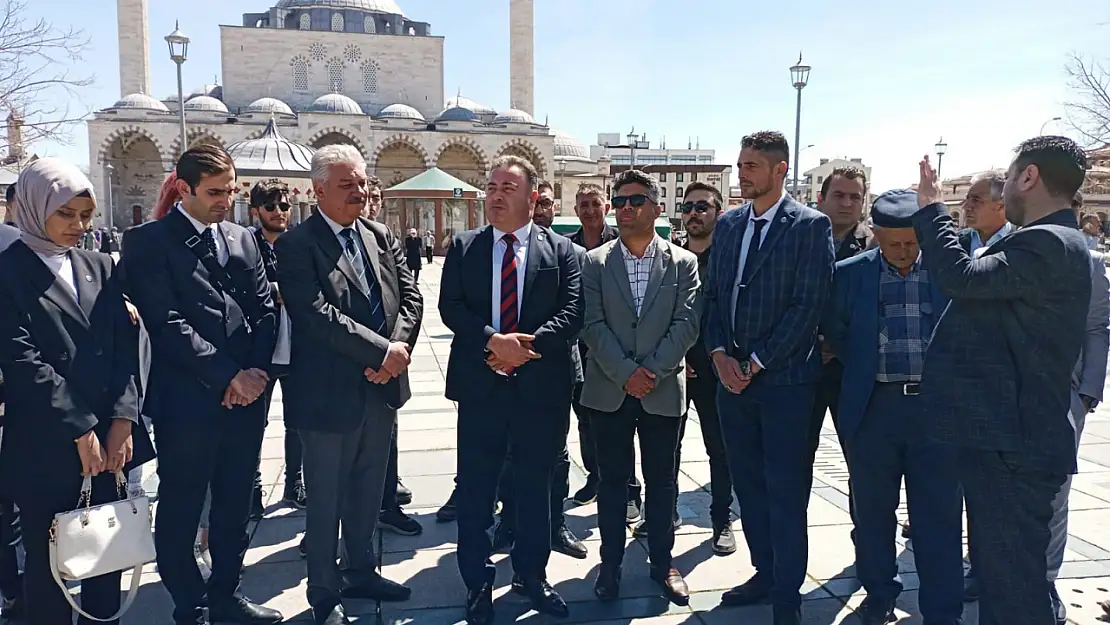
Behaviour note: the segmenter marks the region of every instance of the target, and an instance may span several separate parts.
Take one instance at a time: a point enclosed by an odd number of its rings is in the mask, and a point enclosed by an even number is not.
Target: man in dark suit
[[[550,485],[552,470],[566,441],[572,385],[570,349],[581,327],[579,262],[569,240],[531,222],[539,178],[532,163],[510,155],[494,162],[487,188],[486,212],[490,225],[454,236],[445,258],[439,307],[443,322],[454,332],[447,374],[446,396],[458,403],[458,562],[468,593],[465,612],[470,625],[486,625],[493,620],[492,593],[495,569],[489,559],[492,547],[487,530],[491,526],[498,479],[507,451],[511,449],[512,469],[515,480],[517,530],[512,554],[514,590],[528,597],[537,611],[557,616],[567,616],[567,605],[545,579],[551,543]]]
[[[304,446],[304,472],[307,490],[311,495],[306,520],[307,594],[317,625],[342,625],[350,622],[340,601],[342,597],[396,601],[408,600],[411,590],[384,578],[375,571],[379,556],[375,554],[372,538],[382,499],[397,412],[411,396],[407,370],[422,320],[423,300],[406,265],[402,246],[385,225],[359,217],[367,198],[366,164],[355,148],[336,144],[319,149],[312,158],[312,180],[320,209],[299,227],[277,240],[279,284],[293,330],[288,391],[285,401]],[[342,522],[346,569],[341,573],[335,557]]]
[[[914,526],[914,551],[920,582],[919,604],[926,623],[941,625],[959,625],[963,611],[962,590],[961,498],[953,446],[924,439],[921,422],[930,416],[921,410],[920,391],[921,372],[930,335],[948,302],[924,267],[910,219],[917,210],[916,193],[898,190],[881,194],[872,205],[871,216],[879,247],[837,264],[833,293],[822,322],[822,332],[843,368],[837,427],[851,476],[856,555],[856,572],[868,595],[856,611],[864,625],[880,625],[897,620],[893,606],[903,587],[896,560],[895,536],[901,485],[904,477],[910,513]]]
[[[951,303],[937,327],[926,358],[922,380],[922,406],[932,414],[928,436],[957,445],[959,476],[965,492],[972,532],[979,537],[976,562],[981,587],[980,622],[986,625],[1041,625],[1054,623],[1046,561],[1053,498],[1077,464],[1074,428],[1068,418],[1072,374],[1083,344],[1091,288],[1090,256],[1069,203],[1084,180],[1087,162],[1084,152],[1070,139],[1048,136],[1023,141],[1008,171],[1004,192],[1006,219],[1022,228],[989,247],[975,260],[959,246],[956,230],[940,196],[940,181],[926,158],[920,163],[919,212],[912,218],[928,271]]]
[[[204,144],[184,152],[176,167],[181,203],[161,219],[127,230],[123,258],[132,302],[139,308],[151,340],[152,360],[147,399],[158,445],[160,486],[156,539],[160,574],[174,601],[176,623],[208,623],[207,619],[240,623],[277,623],[283,619],[279,612],[254,604],[238,592],[242,566],[249,539],[247,529],[251,495],[266,421],[266,405],[259,400],[268,384],[276,334],[277,317],[259,248],[249,230],[225,220],[236,187],[233,161],[222,148]],[[211,490],[210,545],[214,566],[207,585],[198,569],[192,548],[207,490]]]
[[[724,605],[746,605],[772,599],[776,625],[800,623],[800,588],[804,580],[808,554],[807,509],[812,469],[809,434],[816,382],[822,365],[817,344],[817,327],[831,284],[834,256],[829,217],[794,201],[782,190],[789,162],[789,147],[781,132],[759,132],[744,138],[738,163],[740,188],[750,203],[720,217],[715,233],[708,278],[706,343],[719,376],[718,405],[745,537],[757,572],[749,581],[723,594]]]
[[[423,245],[421,237],[417,234],[417,230],[413,227],[409,231],[404,243],[407,266],[414,275],[414,280],[418,282],[422,263]]]

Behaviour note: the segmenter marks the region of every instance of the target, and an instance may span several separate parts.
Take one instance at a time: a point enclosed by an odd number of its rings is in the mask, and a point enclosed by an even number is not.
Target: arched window
[[[362,73],[364,92],[368,94],[378,94],[378,65],[373,59],[365,59],[361,65],[361,69]]]
[[[309,13],[302,13],[299,17],[299,30],[310,30],[311,26],[311,18]]]
[[[338,57],[332,57],[326,63],[329,91],[337,93],[342,93],[344,89],[343,70],[343,63]]]
[[[345,30],[345,26],[344,17],[342,13],[337,12],[332,15],[331,22],[331,30],[334,32],[342,32]]]
[[[364,32],[368,34],[376,34],[376,23],[373,17],[368,15],[364,19]]]
[[[302,56],[296,56],[291,62],[293,86],[293,91],[297,93],[306,93],[309,91],[308,68],[308,61]]]

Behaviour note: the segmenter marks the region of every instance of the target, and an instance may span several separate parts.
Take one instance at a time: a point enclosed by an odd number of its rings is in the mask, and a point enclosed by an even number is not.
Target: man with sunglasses
[[[696,256],[657,236],[654,223],[660,214],[658,182],[638,169],[621,172],[614,181],[613,207],[617,210],[621,239],[589,252],[583,272],[584,322],[582,338],[590,347],[592,365],[587,369],[580,402],[598,413],[592,421],[600,473],[597,520],[601,539],[601,564],[593,591],[602,602],[619,599],[626,534],[624,515],[628,481],[635,468],[634,444],[638,434],[646,492],[645,513],[647,525],[651,576],[672,603],[687,606],[690,594],[681,573],[673,567],[674,528],[672,518],[677,494],[675,462],[682,418],[686,411],[684,357],[697,338],[699,322],[695,304],[699,283]]]
[[[834,262],[831,222],[827,216],[794,200],[783,191],[789,165],[789,144],[780,132],[763,131],[744,137],[738,161],[739,185],[747,204],[720,217],[715,231],[706,290],[707,320],[705,339],[722,385],[718,390],[718,407],[744,532],[756,573],[749,581],[723,594],[723,605],[749,605],[771,600],[775,625],[797,625],[802,621],[800,588],[805,579],[808,555],[807,508],[813,469],[809,459],[809,425],[821,363],[817,340],[818,323],[830,291]]]

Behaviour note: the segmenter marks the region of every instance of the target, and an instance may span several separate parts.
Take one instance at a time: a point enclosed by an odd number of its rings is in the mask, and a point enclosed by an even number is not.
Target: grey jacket
[[[655,388],[641,400],[644,410],[650,414],[679,417],[686,411],[684,356],[697,339],[699,328],[696,300],[699,288],[698,265],[695,255],[662,239],[657,239],[658,248],[640,313],[637,315],[619,240],[609,242],[589,252],[583,270],[584,326],[581,337],[589,349],[581,404],[602,412],[616,412],[627,396],[623,386],[638,367],[643,367],[655,374]]]
[[[1110,282],[1107,277],[1105,267],[1097,255],[1093,254],[1091,270],[1092,287],[1088,312],[1086,337],[1082,351],[1073,374],[1072,385],[1076,395],[1083,395],[1102,401],[1110,342]],[[1073,396],[1073,401],[1079,398]]]

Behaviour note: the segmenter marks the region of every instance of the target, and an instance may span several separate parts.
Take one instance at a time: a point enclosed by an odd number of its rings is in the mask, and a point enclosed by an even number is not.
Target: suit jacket
[[[193,224],[176,208],[163,218],[126,230],[122,261],[126,267],[128,291],[142,318],[151,341],[152,361],[148,386],[147,413],[152,419],[217,420],[229,413],[221,404],[226,388],[239,371],[252,368],[270,370],[276,337],[276,313],[259,248],[253,235],[245,228],[229,222],[220,222],[215,229],[229,255],[224,270],[232,282],[221,291],[194,252],[184,242],[197,234]],[[265,420],[263,401],[231,409],[252,414],[254,418]]]
[[[589,360],[580,401],[583,405],[604,412],[617,412],[627,396],[624,385],[637,368],[642,367],[655,374],[655,388],[642,399],[643,410],[652,414],[678,417],[686,412],[684,357],[699,335],[699,323],[696,300],[700,286],[697,258],[691,253],[658,237],[657,246],[646,292],[638,315],[636,310],[620,243],[614,240],[588,253],[583,275],[585,314],[583,337],[589,347]]]
[[[878,360],[880,321],[880,299],[879,286],[883,264],[880,250],[876,248],[862,254],[837,263],[832,294],[824,315],[821,330],[843,367],[837,429],[842,441],[849,441],[862,422],[878,374]],[[942,294],[935,280],[930,279],[931,297],[927,306],[922,302],[921,313],[939,319],[948,304],[949,299]]]
[[[381,387],[365,379],[365,368],[380,369],[391,342],[403,342],[414,350],[423,315],[423,300],[405,260],[401,243],[384,224],[361,218],[354,223],[369,259],[368,277],[377,282],[386,319],[386,335],[381,335],[371,328],[373,318],[369,300],[334,231],[321,215],[316,213],[297,228],[281,236],[276,243],[279,282],[292,327],[292,338],[286,415],[293,416],[291,427],[313,431],[342,432],[353,431],[362,421],[368,401],[377,401],[392,409],[400,409],[411,396],[407,370]]]
[[[577,335],[572,342],[570,351],[572,378],[574,383],[579,384],[584,381],[584,357],[582,356],[580,335]],[[577,244],[572,241],[571,243],[580,267],[584,266],[586,260],[587,250],[583,247]],[[552,231],[552,235],[564,236],[560,234]]]
[[[7,493],[32,497],[42,489],[76,490],[81,481],[81,462],[73,441],[93,429],[104,444],[113,419],[125,419],[133,423],[134,458],[128,469],[154,458],[152,443],[140,420],[138,330],[132,323],[124,306],[122,283],[114,274],[110,256],[75,248],[69,251],[77,296],[23,242],[16,242],[0,255],[0,297],[5,304],[0,308],[0,367],[11,390],[6,401],[6,420],[0,459],[0,478]]]
[[[1108,351],[1110,343],[1110,282],[1107,278],[1105,266],[1097,256],[1091,255],[1091,292],[1087,317],[1086,333],[1080,358],[1073,373],[1072,384],[1077,394],[1102,401],[1107,369]]]
[[[732,300],[743,236],[752,214],[751,203],[720,215],[715,230],[708,274],[706,346],[711,352],[722,347],[733,357],[744,360],[754,352],[765,370],[757,374],[773,384],[798,384],[815,382],[819,378],[821,362],[816,344],[818,324],[831,288],[834,260],[831,224],[827,216],[786,196],[758,252],[750,281],[737,298],[736,308],[739,327],[734,328]]]
[[[1021,454],[1026,462],[1050,471],[1073,472],[1076,467],[1074,431],[1068,419],[1071,376],[1083,344],[1091,291],[1090,256],[1071,209],[1060,210],[1019,230],[990,246],[979,259],[972,260],[960,245],[953,222],[942,203],[935,203],[915,213],[913,222],[930,277],[952,301],[935,330],[925,359],[921,399],[933,413],[928,423],[933,438],[969,448]]]
[[[834,240],[835,250],[835,260],[838,262],[851,258],[863,252],[874,248],[876,245],[873,232],[869,227],[861,223],[855,229],[850,235],[841,240],[837,245]]]
[[[252,231],[261,256],[265,272],[266,278],[270,285],[271,292],[271,296],[275,301],[275,306],[280,309],[280,305],[276,304],[279,292],[277,280],[277,262],[276,253],[264,236],[261,228],[257,228]]]
[[[537,409],[549,410],[569,403],[572,394],[571,347],[582,326],[580,266],[571,241],[542,226],[533,225],[529,240],[522,301],[519,306],[518,332],[534,335],[533,349],[543,357],[521,365],[511,376],[529,393],[522,400],[534,402]],[[497,384],[508,382],[485,364],[485,346],[495,331],[492,325],[492,273],[495,260],[493,256],[493,226],[460,233],[452,239],[443,264],[439,309],[443,322],[454,333],[446,378],[446,397],[454,401],[483,401]]]
[[[416,270],[422,268],[424,250],[423,245],[423,240],[419,237],[407,237],[404,241],[404,247],[407,266],[411,270]]]

